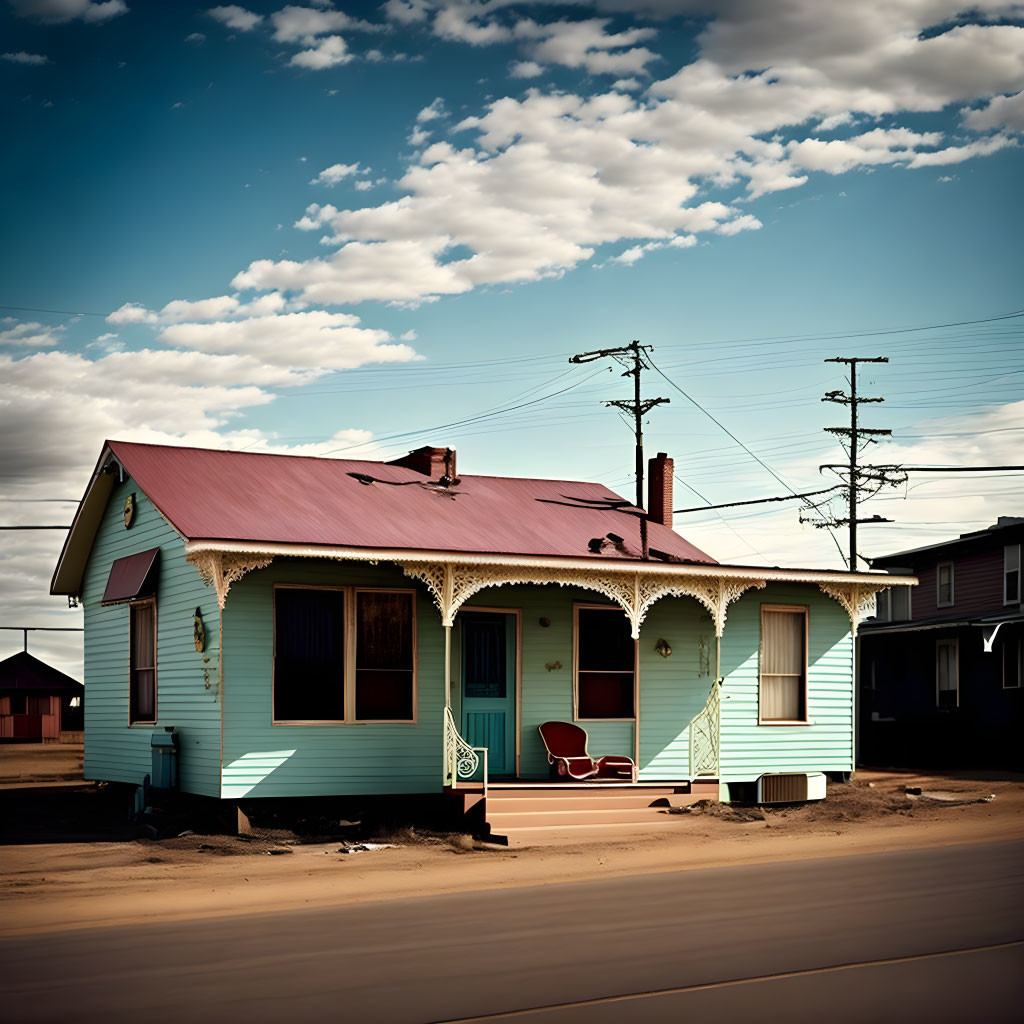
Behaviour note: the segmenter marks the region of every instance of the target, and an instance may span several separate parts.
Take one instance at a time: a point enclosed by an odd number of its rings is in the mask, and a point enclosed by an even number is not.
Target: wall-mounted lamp
[[[654,651],[664,658],[668,658],[672,654],[672,649],[669,643],[665,639],[660,638],[655,645]]]
[[[546,617],[540,617],[538,621],[540,626],[543,628],[548,628],[551,624],[550,619]]]

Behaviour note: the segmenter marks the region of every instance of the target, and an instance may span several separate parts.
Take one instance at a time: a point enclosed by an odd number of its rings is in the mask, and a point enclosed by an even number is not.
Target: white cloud
[[[208,14],[229,28],[244,32],[251,31],[262,22],[263,16],[248,10],[238,5],[221,5],[208,10]]]
[[[417,123],[423,124],[447,115],[443,98],[437,96],[430,104],[419,111],[416,117]]]
[[[305,45],[312,45],[317,37],[334,33],[353,26],[358,23],[343,12],[332,8],[319,10],[307,7],[289,5],[271,15],[270,20],[274,27],[274,39],[280,42],[301,42]]]
[[[128,8],[124,0],[106,0],[106,2],[93,2],[93,0],[11,0],[11,4],[16,14],[21,17],[31,18],[49,24],[58,24],[80,19],[86,22],[98,23],[126,13]]]
[[[15,346],[39,348],[51,348],[59,343],[61,333],[66,329],[62,326],[50,326],[35,322],[18,322],[11,318],[5,318],[3,323],[12,323],[16,325],[0,331],[0,346]]]
[[[509,68],[509,75],[514,78],[530,78],[537,77],[543,74],[544,70],[543,65],[534,61],[525,60],[514,62]]]
[[[7,52],[0,55],[0,58],[9,62],[35,66],[44,65],[50,63],[49,58],[43,55],[30,53],[23,51],[16,52]]]
[[[106,317],[108,323],[120,325],[124,324],[157,323],[157,315],[140,304],[132,302],[127,302]]]
[[[616,80],[611,87],[617,91],[630,92],[641,88],[641,84],[638,79],[630,77]]]
[[[198,32],[194,32],[185,37],[185,41],[197,44],[205,42],[206,38],[205,34]]]
[[[416,329],[411,329],[400,335],[400,340],[404,342],[412,342],[418,340],[418,335]]]
[[[252,317],[244,320],[176,324],[165,327],[159,339],[171,346],[194,349],[204,353],[240,355],[258,360],[269,366],[296,370],[349,369],[369,363],[407,362],[419,357],[408,345],[392,342],[388,332],[359,326],[359,318],[352,315],[315,310],[311,311]]]
[[[354,58],[348,50],[344,39],[340,36],[326,36],[319,40],[316,45],[293,55],[289,63],[298,66],[313,70],[319,70],[347,63]]]
[[[323,170],[313,179],[309,183],[313,185],[321,185],[332,186],[346,178],[364,172],[358,163],[350,164],[339,164],[329,166]]]
[[[997,96],[981,108],[967,112],[964,118],[964,123],[967,128],[980,131],[992,129],[1005,129],[1015,132],[1024,132],[1024,91],[1008,96]]]

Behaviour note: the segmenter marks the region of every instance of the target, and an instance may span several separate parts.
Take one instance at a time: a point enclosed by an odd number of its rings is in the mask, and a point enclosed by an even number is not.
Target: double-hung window
[[[761,636],[759,658],[759,722],[764,723],[805,723],[807,719],[807,666],[808,608],[801,606],[761,605]]]
[[[129,718],[130,723],[155,723],[157,719],[156,702],[156,661],[157,639],[156,604],[154,599],[129,604],[130,626]]]
[[[937,607],[951,607],[954,603],[954,566],[952,562],[939,564],[936,571],[937,599]]]
[[[629,622],[622,610],[614,607],[576,605],[575,610],[575,670],[576,718],[580,720],[597,719],[634,719],[635,713],[636,643],[630,635]]]
[[[936,641],[936,703],[939,708],[957,708],[959,703],[958,686],[958,641],[954,639]]]
[[[1004,546],[1004,593],[1003,604],[1019,604],[1021,599],[1020,574],[1020,544]]]
[[[414,722],[416,714],[415,645],[415,596],[413,591],[360,589],[351,587],[315,588],[281,585],[274,588],[274,649],[273,720],[278,723]]]

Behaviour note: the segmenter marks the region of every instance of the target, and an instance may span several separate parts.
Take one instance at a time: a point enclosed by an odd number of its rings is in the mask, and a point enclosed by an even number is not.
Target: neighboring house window
[[[895,622],[908,620],[911,618],[910,609],[910,588],[906,586],[902,586],[889,589],[890,598],[891,620]]]
[[[952,640],[939,640],[936,644],[936,674],[937,706],[941,708],[958,708],[958,640]]]
[[[408,721],[414,719],[414,594],[407,592],[356,591],[355,687],[355,719],[360,720],[389,720]]]
[[[312,589],[281,587],[275,589],[274,674],[273,683],[273,716],[275,721],[342,721],[345,717],[345,591],[341,589]]]
[[[954,568],[953,563],[945,563],[937,565],[937,607],[951,607],[954,603]]]
[[[276,723],[335,723],[415,720],[415,594],[411,591],[358,590],[350,587],[307,588],[284,585],[275,587],[275,622],[273,718]]]
[[[1003,657],[1003,689],[1014,689],[1021,688],[1024,681],[1024,643],[1018,635],[1011,634],[1005,638],[1002,645]]]
[[[1004,546],[1004,604],[1018,604],[1021,598],[1020,589],[1020,544]]]
[[[808,608],[800,606],[780,606],[762,605],[759,668],[759,722],[805,722],[807,718],[807,637]]]
[[[130,676],[129,717],[130,723],[156,723],[156,654],[157,650],[156,603],[151,599],[130,604]]]
[[[636,644],[630,634],[629,621],[619,608],[575,606],[576,624],[575,665],[576,679],[576,718],[581,720],[592,719],[632,719],[635,714],[635,694]]]
[[[886,622],[891,621],[891,611],[892,589],[879,591],[876,596],[876,607],[875,620],[879,622]]]

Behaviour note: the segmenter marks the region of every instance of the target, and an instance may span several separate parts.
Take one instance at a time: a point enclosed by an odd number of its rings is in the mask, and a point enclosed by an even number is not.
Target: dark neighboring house
[[[1024,617],[1021,606],[1021,546],[1024,539],[1024,518],[1000,517],[994,526],[944,542],[872,559],[872,567],[918,576],[919,586],[910,590],[901,586],[879,596],[877,617],[862,624],[860,662],[861,722],[860,761],[865,764],[928,767],[990,767],[1024,769]]]
[[[83,685],[77,681],[23,650],[0,662],[0,741],[28,741],[59,740],[62,732],[80,732],[83,728]]]

